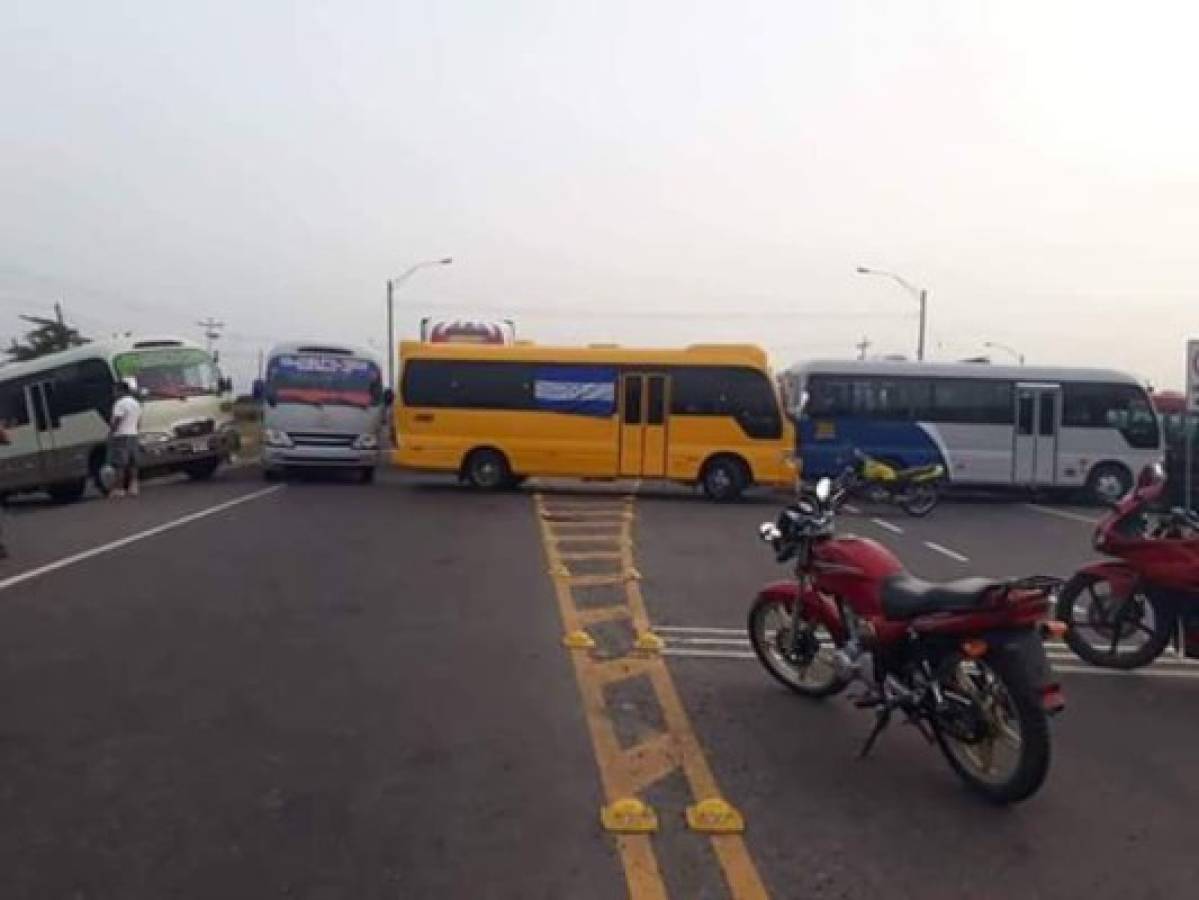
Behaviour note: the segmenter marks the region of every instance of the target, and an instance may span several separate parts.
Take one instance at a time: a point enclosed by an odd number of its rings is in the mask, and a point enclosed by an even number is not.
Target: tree
[[[55,318],[21,315],[21,319],[35,326],[24,337],[22,343],[14,338],[9,348],[4,351],[13,362],[26,361],[88,343],[89,339],[82,336],[78,329],[70,326],[64,320],[61,304],[54,304]]]

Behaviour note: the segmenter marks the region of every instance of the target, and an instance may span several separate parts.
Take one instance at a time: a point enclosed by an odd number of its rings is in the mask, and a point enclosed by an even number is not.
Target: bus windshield
[[[114,367],[119,378],[135,378],[138,388],[145,390],[149,399],[173,399],[195,396],[219,394],[220,374],[209,353],[199,349],[167,349],[139,350],[118,355],[114,360]]]
[[[317,405],[343,405],[368,407],[376,403],[381,395],[381,376],[377,365],[370,360],[310,354],[279,355],[271,360],[267,376],[267,389],[277,402],[306,403]]]

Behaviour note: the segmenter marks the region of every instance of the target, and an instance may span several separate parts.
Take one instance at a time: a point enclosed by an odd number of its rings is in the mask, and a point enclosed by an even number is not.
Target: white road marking
[[[700,627],[659,625],[655,624],[651,630],[665,634],[677,633],[682,634],[724,634],[745,635],[745,627],[739,628]]]
[[[930,541],[923,541],[924,545],[929,549],[942,554],[961,563],[969,563],[969,558],[951,549],[937,543]]]
[[[1032,503],[1024,503],[1024,507],[1044,514],[1058,517],[1064,519],[1091,525],[1094,525],[1101,521],[1101,517],[1094,517]]]
[[[668,643],[672,645],[701,645],[724,646],[745,647],[750,646],[750,641],[746,636],[736,637],[730,635],[726,637],[687,637],[673,636],[668,638]]]
[[[752,660],[757,658],[753,652],[741,652],[725,650],[684,649],[667,647],[660,652],[666,656],[696,658],[740,660]]]
[[[861,509],[855,505],[851,504],[845,503],[841,505],[841,509],[852,514],[861,514]]]
[[[25,582],[180,527],[282,490],[285,485],[277,485],[256,491],[184,516],[166,523],[72,555],[33,569],[28,570],[0,581],[0,592]]]
[[[905,529],[888,521],[880,518],[872,518],[871,521],[875,524],[895,534],[903,534]]]

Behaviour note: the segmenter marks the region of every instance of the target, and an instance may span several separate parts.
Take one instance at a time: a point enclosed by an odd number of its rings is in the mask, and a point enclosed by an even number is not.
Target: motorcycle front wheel
[[[931,512],[938,505],[940,493],[935,483],[912,484],[897,500],[898,505],[908,514],[915,517],[922,517]]]
[[[842,679],[834,665],[833,656],[836,650],[833,639],[823,624],[798,616],[782,601],[760,596],[751,608],[748,618],[748,632],[755,653],[762,664],[773,677],[794,692],[810,698],[822,698],[838,694],[849,683]],[[794,627],[800,629],[799,640],[795,641],[792,636]]]
[[[1039,789],[1047,776],[1050,760],[1049,721],[1039,695],[1016,665],[990,654],[982,659],[969,659],[957,653],[944,667],[939,679],[944,700],[943,709],[932,717],[933,730],[941,750],[956,774],[971,788],[993,802],[1005,805],[1027,799]]]
[[[1110,581],[1098,575],[1079,573],[1069,580],[1058,596],[1056,610],[1058,619],[1067,625],[1066,643],[1081,659],[1096,666],[1127,670],[1151,664],[1164,651],[1174,633],[1176,618],[1166,604],[1158,602],[1143,590],[1136,590],[1127,598],[1118,598]]]

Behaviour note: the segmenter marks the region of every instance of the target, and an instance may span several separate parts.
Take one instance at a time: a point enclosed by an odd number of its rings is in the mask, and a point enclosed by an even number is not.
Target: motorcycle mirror
[[[770,522],[764,522],[759,527],[759,533],[760,539],[764,542],[772,542],[781,538],[781,533],[775,524]]]
[[[832,485],[831,480],[827,477],[822,477],[818,482],[815,489],[815,493],[818,500],[822,502],[827,502],[831,495]]]

